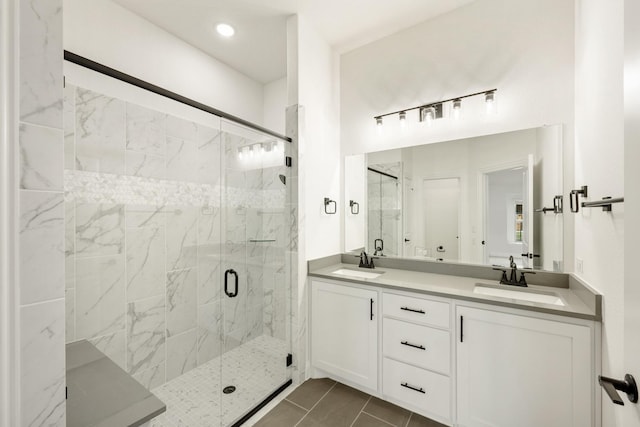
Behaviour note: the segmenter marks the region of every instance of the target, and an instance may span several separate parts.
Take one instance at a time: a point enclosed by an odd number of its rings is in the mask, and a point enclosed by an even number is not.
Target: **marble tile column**
[[[65,412],[65,210],[63,195],[63,138],[62,0],[20,0],[19,5],[19,133],[18,137],[20,170],[19,191],[19,257],[20,333],[20,426],[62,426],[66,425]]]
[[[296,104],[288,107],[286,111],[286,127],[287,135],[294,141],[288,145],[289,155],[294,159],[291,174],[291,191],[288,205],[289,211],[289,232],[290,240],[286,248],[287,252],[286,261],[288,268],[291,272],[290,319],[287,323],[291,328],[293,359],[293,371],[292,376],[295,384],[299,384],[307,379],[306,367],[308,355],[307,320],[308,315],[307,276],[304,233],[299,232],[304,229],[305,220],[304,203],[298,203],[304,199],[304,150],[299,137],[304,134],[304,122],[305,112],[304,107]]]

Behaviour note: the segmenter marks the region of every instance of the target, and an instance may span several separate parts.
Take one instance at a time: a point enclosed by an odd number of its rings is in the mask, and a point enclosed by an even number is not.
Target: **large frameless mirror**
[[[370,255],[505,266],[512,255],[520,267],[563,272],[562,155],[562,126],[555,125],[531,129],[356,155],[345,157],[345,197],[347,207],[353,201],[362,207],[357,214],[346,208],[345,217],[345,250],[350,251],[366,250]]]

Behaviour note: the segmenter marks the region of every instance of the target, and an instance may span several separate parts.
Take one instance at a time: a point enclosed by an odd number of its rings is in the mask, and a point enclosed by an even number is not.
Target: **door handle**
[[[598,377],[599,384],[603,387],[613,403],[620,405],[625,405],[617,390],[619,390],[627,394],[627,395],[631,403],[638,403],[638,389],[634,377],[627,373],[624,380],[618,380],[602,376]]]
[[[236,271],[232,269],[229,269],[225,271],[224,283],[224,289],[225,293],[228,297],[233,298],[237,296],[239,288],[238,283],[238,275]],[[228,278],[229,274],[234,276],[234,280],[235,290],[232,292],[229,291],[229,287]]]
[[[522,256],[531,259],[536,258],[540,258],[540,254],[528,253],[524,253],[520,255]]]

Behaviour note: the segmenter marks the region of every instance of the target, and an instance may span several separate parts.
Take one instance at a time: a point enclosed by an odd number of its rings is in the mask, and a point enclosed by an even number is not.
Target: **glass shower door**
[[[401,168],[400,163],[390,163],[386,164],[377,164],[369,166],[367,172],[367,204],[368,208],[367,247],[371,254],[382,256],[401,256],[401,247],[399,243],[401,234],[401,212],[400,189],[398,181]]]
[[[290,379],[287,357],[291,350],[289,319],[290,274],[286,260],[288,237],[288,192],[287,181],[289,168],[285,167],[285,150],[287,142],[224,120],[221,127],[222,157],[222,229],[223,253],[221,269],[222,279],[222,346],[223,350],[221,373],[223,394],[221,398],[222,425],[233,425],[250,413],[252,409]]]

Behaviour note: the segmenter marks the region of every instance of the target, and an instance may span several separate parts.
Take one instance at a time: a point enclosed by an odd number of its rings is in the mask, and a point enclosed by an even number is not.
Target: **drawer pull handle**
[[[401,341],[402,346],[403,345],[412,347],[418,349],[422,350],[426,350],[426,348],[424,346],[420,345],[412,344],[407,341]]]
[[[426,394],[425,390],[423,388],[419,388],[412,386],[405,382],[406,383],[401,383],[401,386],[412,390],[423,394]]]
[[[422,314],[426,314],[426,312],[422,310],[410,309],[412,308],[405,307],[401,307],[401,310],[417,313]]]

